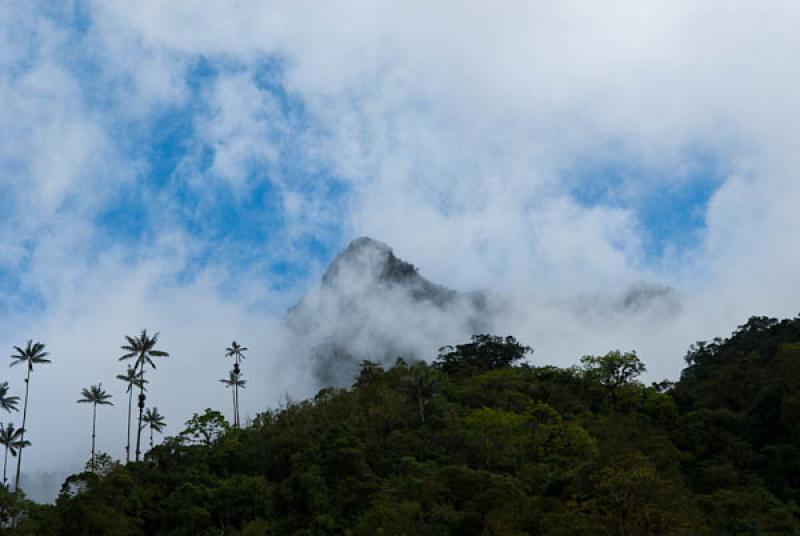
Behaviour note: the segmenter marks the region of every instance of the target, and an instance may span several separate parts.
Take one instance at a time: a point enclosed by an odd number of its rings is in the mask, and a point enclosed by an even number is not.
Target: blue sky
[[[116,374],[115,352],[123,334],[147,327],[161,331],[178,358],[158,372],[162,386],[184,393],[163,407],[179,422],[200,404],[225,404],[224,390],[201,401],[183,384],[216,382],[217,350],[236,336],[261,353],[252,372],[266,386],[246,401],[251,412],[276,403],[282,392],[299,396],[311,390],[307,364],[285,339],[280,323],[287,308],[314,288],[327,264],[351,239],[365,234],[384,241],[434,281],[459,289],[487,288],[506,298],[511,319],[499,328],[536,347],[537,359],[571,365],[583,354],[616,348],[640,350],[655,378],[677,375],[686,346],[696,340],[725,334],[752,314],[795,315],[800,294],[796,237],[800,230],[798,156],[800,97],[786,89],[798,86],[800,8],[788,0],[756,5],[744,1],[644,3],[632,0],[609,6],[577,2],[503,4],[347,1],[328,5],[262,2],[141,1],[137,2],[76,0],[62,3],[13,0],[0,5],[0,293],[0,346],[41,338],[54,350],[53,372],[36,378],[53,403],[69,406],[78,387]],[[635,313],[617,310],[627,290],[643,284],[671,287],[674,304]],[[49,457],[43,436],[38,442],[39,460]],[[77,460],[83,452],[77,443],[68,454]]]
[[[327,204],[340,205],[347,189],[329,170],[311,163],[294,141],[315,128],[313,120],[305,115],[302,101],[287,94],[282,84],[282,69],[280,59],[267,57],[247,69],[232,59],[216,60],[200,56],[186,59],[180,74],[185,93],[179,101],[148,111],[146,118],[135,117],[114,125],[111,134],[112,142],[123,151],[124,158],[136,163],[136,176],[107,199],[95,215],[94,225],[99,245],[108,240],[138,248],[151,241],[165,223],[203,244],[189,259],[176,276],[182,282],[209,263],[224,258],[232,265],[256,265],[276,288],[287,288],[311,276],[310,266],[316,262],[326,262],[342,243],[341,228],[334,223],[312,235],[299,237],[292,246],[297,249],[298,258],[284,259],[268,254],[274,241],[280,241],[287,224],[276,180],[285,181],[300,190],[320,189]],[[257,133],[264,143],[274,147],[277,153],[273,162],[266,163],[245,154],[237,163],[236,178],[243,186],[232,185],[214,171],[215,147],[198,137],[197,126],[215,113],[206,97],[210,89],[223,75],[248,75],[256,89],[273,100],[278,114],[288,127],[278,131],[267,125]],[[103,96],[113,91],[96,79],[96,72],[103,67],[89,61],[89,65],[81,64],[77,78],[86,88],[86,106],[107,112],[124,102],[105,102]],[[162,203],[166,203],[170,210],[161,212]],[[91,22],[83,20],[82,25],[91,26]]]
[[[706,214],[710,200],[724,179],[724,172],[713,154],[704,153],[697,148],[687,148],[680,166],[669,168],[649,165],[620,149],[612,158],[589,156],[586,162],[579,159],[574,170],[566,172],[574,184],[571,193],[580,203],[590,206],[600,204],[631,209],[641,226],[644,241],[643,248],[646,262],[658,263],[667,251],[683,255],[701,247],[706,227]],[[650,182],[654,187],[637,188],[636,183]]]

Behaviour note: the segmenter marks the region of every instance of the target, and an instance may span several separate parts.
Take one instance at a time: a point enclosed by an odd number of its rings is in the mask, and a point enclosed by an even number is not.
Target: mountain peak
[[[372,249],[386,251],[391,251],[391,248],[386,244],[367,236],[362,236],[352,240],[344,252],[351,251],[355,251],[363,249]]]
[[[418,359],[425,351],[485,330],[485,297],[479,293],[462,293],[434,283],[423,277],[414,265],[397,257],[387,244],[368,237],[361,237],[354,240],[336,256],[323,276],[321,285],[314,289],[289,311],[288,325],[297,337],[297,350],[312,357],[315,374],[322,385],[347,385],[357,374],[359,363],[365,358],[390,365],[399,355]]]
[[[334,259],[322,279],[323,286],[335,285],[341,278],[351,276],[356,277],[364,281],[371,281],[381,283],[420,283],[425,280],[418,274],[415,266],[396,257],[391,247],[384,243],[369,237],[364,236],[355,239],[341,252]]]

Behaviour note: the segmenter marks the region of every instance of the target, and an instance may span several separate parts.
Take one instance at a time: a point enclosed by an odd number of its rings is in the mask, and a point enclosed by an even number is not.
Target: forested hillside
[[[314,398],[261,414],[250,426],[231,429],[219,413],[209,410],[188,422],[184,433],[153,448],[141,463],[122,465],[100,456],[97,470],[70,477],[55,505],[18,504],[6,491],[0,496],[6,515],[18,512],[18,527],[4,529],[8,534],[143,535],[175,534],[282,535],[449,535],[781,535],[800,533],[800,319],[781,321],[754,317],[727,339],[693,345],[686,358],[687,366],[678,382],[645,385],[639,380],[646,367],[633,352],[584,357],[579,365],[565,369],[538,365],[529,349],[510,337],[475,336],[469,343],[442,349],[432,365],[399,359],[392,368],[365,361],[352,389],[324,389]]]

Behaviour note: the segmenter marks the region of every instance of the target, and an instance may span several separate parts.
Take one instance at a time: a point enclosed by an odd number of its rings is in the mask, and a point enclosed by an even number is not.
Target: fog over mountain
[[[413,264],[397,257],[389,245],[368,237],[354,239],[333,261],[322,278],[321,283],[289,310],[286,323],[294,360],[309,364],[317,386],[348,386],[352,381],[362,360],[369,360],[388,365],[400,357],[410,360],[434,358],[438,347],[468,340],[471,335],[480,333],[513,334],[537,348],[542,343],[545,363],[567,364],[581,356],[556,353],[547,335],[552,319],[537,316],[536,309],[570,317],[569,324],[582,323],[584,333],[607,330],[615,324],[630,323],[632,319],[651,321],[656,318],[666,321],[675,318],[681,311],[680,297],[670,286],[639,281],[616,293],[567,295],[551,298],[546,304],[541,300],[547,289],[540,289],[539,298],[534,295],[534,289],[524,292],[505,289],[489,292],[480,289],[454,290],[430,281],[420,274]],[[575,345],[580,338],[573,335],[568,342]]]
[[[440,346],[468,338],[470,334],[488,331],[491,327],[492,309],[487,295],[480,292],[459,292],[431,282],[419,274],[415,266],[395,256],[391,248],[385,244],[367,237],[362,237],[355,240],[335,258],[323,276],[320,286],[308,294],[287,314],[287,325],[299,344],[295,347],[299,354],[312,361],[314,377],[322,385],[349,385],[361,361],[367,359],[386,364],[391,363],[399,356],[409,359],[422,359]]]

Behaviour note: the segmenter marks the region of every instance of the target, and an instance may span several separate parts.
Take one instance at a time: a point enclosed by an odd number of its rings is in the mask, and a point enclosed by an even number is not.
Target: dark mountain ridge
[[[417,302],[430,302],[440,307],[451,305],[461,297],[461,293],[430,281],[422,276],[414,265],[397,257],[392,249],[384,243],[368,237],[361,237],[354,240],[341,252],[335,257],[322,279],[322,287],[335,287],[346,272],[354,271],[373,278],[375,284],[403,286]],[[478,304],[485,299],[483,293],[473,292],[467,295]]]

